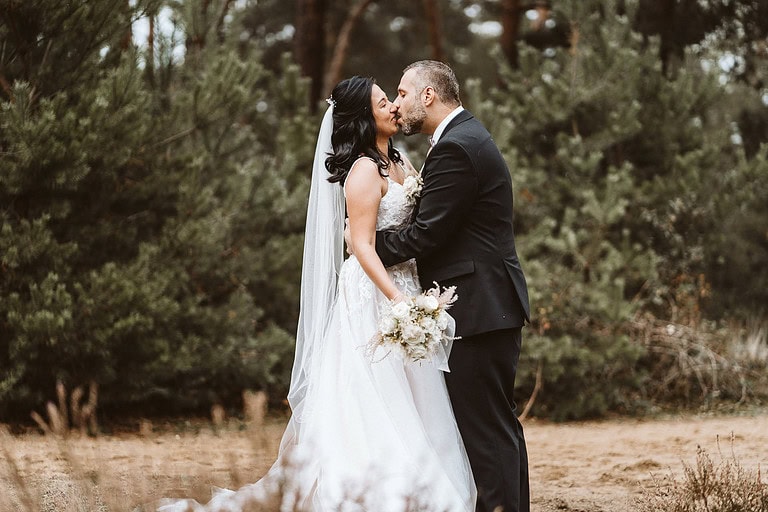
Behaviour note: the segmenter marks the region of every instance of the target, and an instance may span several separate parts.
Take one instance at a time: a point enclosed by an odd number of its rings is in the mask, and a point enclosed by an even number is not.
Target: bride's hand
[[[402,293],[399,293],[389,301],[394,305],[397,304],[401,302],[404,302],[409,298]]]

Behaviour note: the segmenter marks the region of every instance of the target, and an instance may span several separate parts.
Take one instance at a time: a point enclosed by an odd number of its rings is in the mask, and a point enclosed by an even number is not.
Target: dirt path
[[[629,512],[637,509],[633,505],[644,489],[652,486],[653,476],[682,475],[683,463],[695,464],[697,446],[703,448],[717,461],[733,452],[744,467],[751,469],[762,467],[764,481],[768,466],[768,412],[752,416],[698,417],[658,420],[617,420],[562,424],[530,421],[525,424],[530,461],[532,509],[537,512],[573,511],[592,512]],[[77,471],[108,489],[113,502],[133,503],[160,496],[191,494],[205,500],[209,485],[235,487],[256,479],[271,465],[285,422],[274,419],[258,429],[240,430],[235,422],[217,433],[207,426],[195,433],[184,427],[179,434],[167,431],[161,434],[105,436],[95,439],[69,439],[63,452],[55,440],[34,435],[5,439],[4,445],[18,465],[18,473],[38,496],[44,510],[65,510],[77,492],[71,474]],[[16,510],[11,500],[20,492],[6,463],[0,469],[0,510]]]

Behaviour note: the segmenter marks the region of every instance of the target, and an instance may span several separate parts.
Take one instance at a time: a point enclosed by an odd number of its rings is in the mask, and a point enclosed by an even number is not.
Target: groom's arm
[[[424,257],[449,242],[452,235],[460,224],[467,220],[478,190],[477,177],[468,155],[459,145],[452,143],[445,143],[435,148],[423,173],[424,181],[418,211],[413,222],[400,230],[376,232],[376,251],[385,266],[390,266],[415,257]]]

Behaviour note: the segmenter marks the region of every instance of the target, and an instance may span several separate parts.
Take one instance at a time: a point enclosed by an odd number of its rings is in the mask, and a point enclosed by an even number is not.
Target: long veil
[[[213,499],[204,507],[190,499],[161,499],[156,510],[164,512],[180,512],[190,510],[245,510],[245,507],[272,497],[285,483],[285,470],[298,469],[283,466],[292,463],[293,452],[301,437],[301,425],[308,413],[306,398],[312,371],[317,363],[313,357],[326,332],[332,307],[336,301],[338,276],[343,260],[344,198],[342,187],[327,181],[328,173],[325,167],[325,160],[332,151],[331,137],[333,126],[333,103],[324,115],[318,136],[313,165],[306,224],[301,284],[300,311],[297,333],[295,357],[288,398],[293,412],[281,441],[277,459],[269,471],[258,482],[244,486],[237,492],[225,489],[215,489]],[[307,489],[294,488],[292,493],[283,490],[288,501],[281,502],[280,510],[293,510],[290,500],[298,498],[308,499]]]
[[[292,371],[288,400],[292,410],[292,417],[281,443],[281,451],[293,442],[293,435],[305,416],[305,399],[314,361],[313,354],[321,342],[327,328],[332,307],[336,300],[338,275],[343,261],[344,199],[342,188],[337,184],[328,182],[325,161],[332,151],[331,137],[333,128],[333,104],[330,104],[324,115],[318,136],[314,158],[306,223],[301,284],[300,309],[298,324],[294,365]]]

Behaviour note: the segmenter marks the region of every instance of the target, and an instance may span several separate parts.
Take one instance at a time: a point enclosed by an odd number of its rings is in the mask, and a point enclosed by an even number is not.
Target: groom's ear
[[[432,105],[436,98],[436,95],[434,90],[431,86],[427,86],[422,93],[422,100],[425,107]]]

